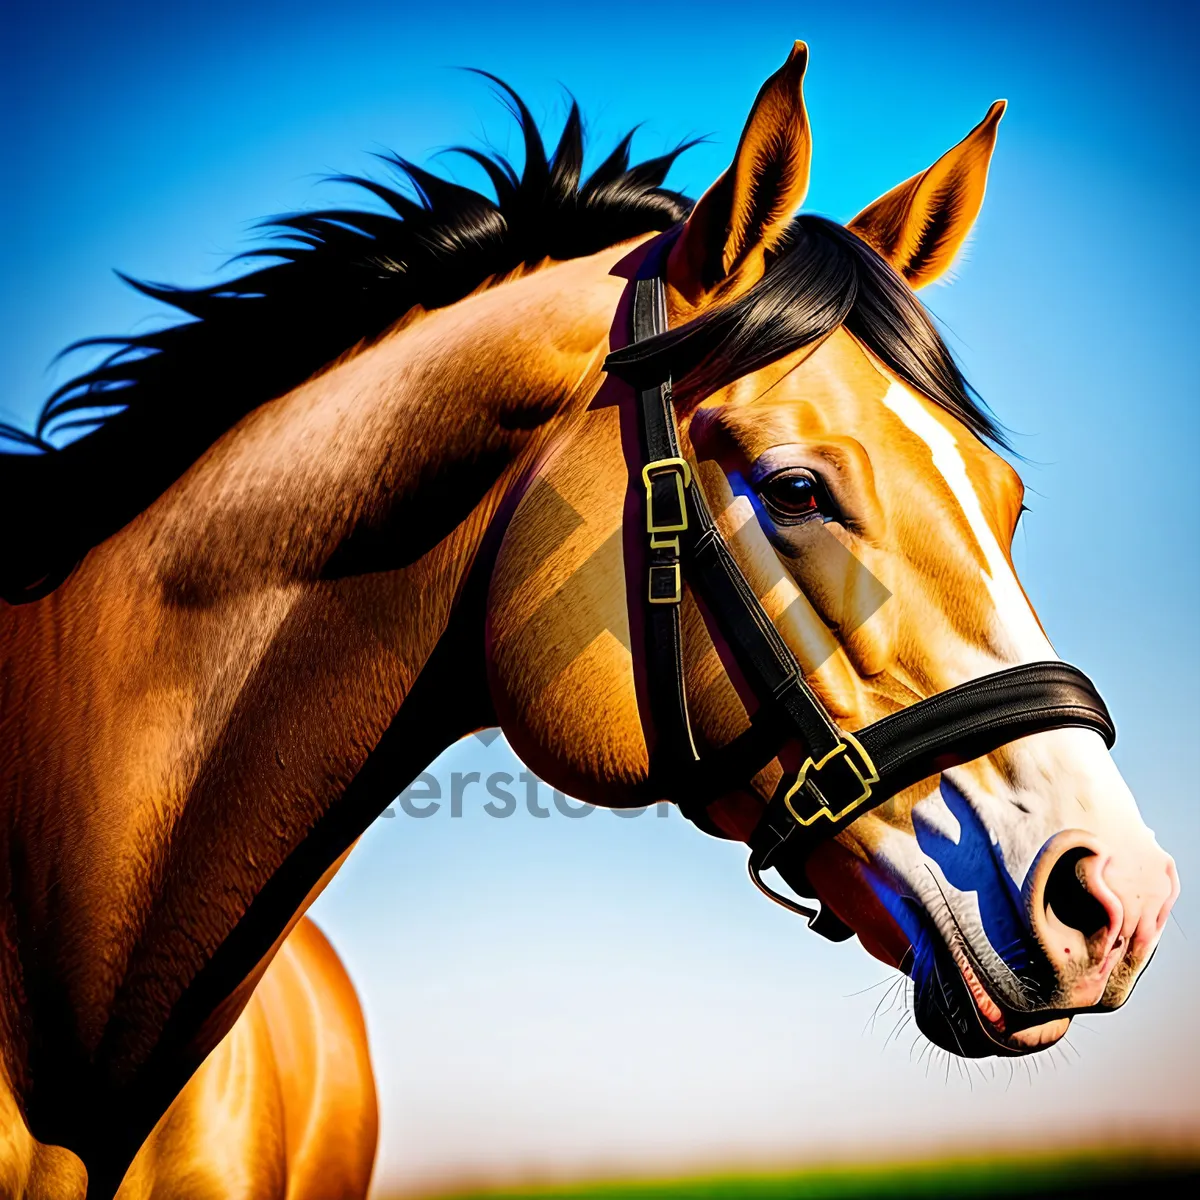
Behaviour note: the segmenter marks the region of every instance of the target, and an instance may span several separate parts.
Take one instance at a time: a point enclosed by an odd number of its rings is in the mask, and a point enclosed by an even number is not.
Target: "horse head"
[[[1022,510],[1022,481],[996,449],[1003,435],[971,393],[914,293],[946,273],[979,213],[1003,103],[933,165],[876,200],[846,227],[794,213],[807,193],[811,140],[801,89],[808,51],[798,42],[786,64],[762,86],[729,169],[707,190],[679,231],[639,246],[616,270],[632,280],[652,251],[661,257],[668,333],[657,340],[670,362],[681,454],[742,574],[826,711],[850,733],[971,679],[1057,657],[1016,575],[1009,548]],[[1157,845],[1099,735],[1091,728],[1054,728],[1024,736],[915,782],[778,869],[797,890],[820,898],[829,928],[851,930],[873,956],[913,976],[917,1024],[934,1043],[960,1055],[1021,1054],[1054,1044],[1076,1013],[1119,1008],[1153,953],[1179,886],[1172,861]],[[488,664],[495,707],[512,746],[548,783],[599,805],[633,806],[678,792],[659,764],[645,653],[644,501],[632,388],[610,374],[582,419],[538,460],[503,538],[488,592]],[[700,760],[745,736],[764,700],[747,681],[709,604],[684,588],[679,623],[690,729]],[[718,835],[750,842],[772,798],[805,756],[794,740],[703,803],[700,823]],[[611,346],[629,342],[629,302],[613,318]]]

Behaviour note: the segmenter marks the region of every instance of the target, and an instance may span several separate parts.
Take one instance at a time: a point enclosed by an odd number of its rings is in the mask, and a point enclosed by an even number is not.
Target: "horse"
[[[804,212],[812,142],[802,93],[809,52],[798,42],[755,98],[731,164],[695,204],[663,186],[677,149],[631,167],[629,136],[585,179],[581,118],[574,104],[550,154],[520,97],[505,89],[524,136],[524,165],[462,149],[490,179],[494,200],[395,157],[408,188],[357,179],[382,206],[288,215],[244,276],[204,289],[136,284],[189,319],[112,344],[108,357],[51,396],[35,432],[11,429],[2,468],[0,824],[0,1046],[8,1142],[80,1168],[38,1195],[112,1197],[146,1140],[234,1037],[265,1048],[246,1021],[275,1030],[276,1012],[257,1001],[307,909],[365,828],[443,747],[495,725],[533,772],[581,801],[622,809],[671,798],[705,833],[754,845],[778,816],[822,834],[773,860],[819,932],[848,939],[913,979],[917,1025],[932,1042],[964,1057],[1028,1054],[1056,1043],[1076,1013],[1120,1008],[1152,955],[1179,884],[1109,755],[1099,698],[1064,705],[1054,720],[934,754],[884,793],[868,734],[913,712],[941,713],[1013,678],[1052,678],[1078,698],[1083,686],[1057,658],[1017,578],[1009,551],[1023,496],[1000,426],[970,389],[915,293],[947,272],[979,213],[1004,102],[932,165],[874,201],[845,227]],[[745,619],[731,631],[717,601],[680,566],[679,528],[656,516],[673,497],[697,520]],[[787,694],[838,745],[819,752],[774,718],[780,697],[762,691],[751,643],[797,666]],[[638,394],[666,404],[655,419],[674,454],[645,462]],[[837,772],[866,789],[835,810],[804,807]],[[647,355],[663,368],[646,391],[630,343],[648,319]],[[725,764],[705,777],[678,766],[677,749]],[[169,1153],[200,1163],[207,1152],[182,1134]],[[325,1135],[339,1136],[335,1104],[322,1106]]]

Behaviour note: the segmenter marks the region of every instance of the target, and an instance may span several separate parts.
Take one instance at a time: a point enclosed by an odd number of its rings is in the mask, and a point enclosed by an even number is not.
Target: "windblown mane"
[[[676,157],[693,143],[630,167],[631,132],[583,183],[584,136],[579,110],[573,103],[557,146],[549,157],[530,111],[511,88],[488,75],[506,93],[524,139],[524,164],[520,175],[504,157],[457,147],[488,174],[496,199],[444,180],[397,156],[384,157],[415,194],[360,177],[338,177],[371,193],[392,212],[336,208],[266,221],[272,240],[241,257],[272,259],[268,265],[211,288],[184,289],[127,280],[132,286],[193,319],[155,332],[77,342],[116,347],[101,363],[59,388],[45,404],[33,434],[0,424],[0,438],[20,448],[0,455],[0,598],[17,603],[52,591],[86,553],[150,505],[216,440],[252,409],[296,387],[348,351],[378,339],[416,306],[430,309],[454,304],[490,279],[526,265],[585,256],[641,235],[670,228],[686,218],[692,202],[661,186]],[[800,216],[761,280],[740,299],[705,312],[697,321],[610,356],[609,367],[632,380],[649,370],[675,376],[677,398],[697,398],[843,326],[900,377],[958,418],[979,436],[1003,444],[1002,432],[969,387],[918,299],[889,264],[854,233],[818,216]],[[58,449],[48,436],[79,429],[90,431]]]
[[[490,278],[539,261],[579,258],[641,235],[667,229],[687,216],[691,201],[661,186],[674,160],[692,143],[630,167],[631,131],[584,181],[584,132],[578,107],[573,103],[555,150],[548,156],[534,118],[520,97],[500,80],[488,75],[508,96],[524,141],[524,164],[520,173],[502,156],[456,147],[486,172],[496,199],[431,174],[399,156],[384,156],[414,194],[361,177],[338,177],[373,194],[392,212],[335,209],[289,215],[264,222],[271,241],[241,257],[273,261],[231,281],[204,288],[184,289],[126,279],[136,289],[193,319],[145,334],[88,339],[73,346],[114,346],[104,361],[58,388],[42,409],[34,434],[0,423],[0,437],[15,447],[0,454],[0,597],[14,602],[38,597],[57,585],[81,557],[151,504],[218,438],[255,407],[294,388],[353,348],[376,340],[417,305],[428,310],[456,303]],[[58,449],[48,438],[81,429],[91,431]]]

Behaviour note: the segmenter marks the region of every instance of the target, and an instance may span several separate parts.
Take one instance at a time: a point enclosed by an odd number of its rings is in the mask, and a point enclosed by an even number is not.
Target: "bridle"
[[[829,909],[804,906],[772,890],[761,877],[773,865],[801,895],[811,895],[803,864],[814,847],[914,783],[1036,732],[1078,726],[1098,732],[1110,749],[1117,737],[1111,716],[1091,681],[1079,669],[1057,660],[1030,663],[991,673],[922,700],[852,733],[841,728],[806,682],[800,664],[771,621],[714,521],[697,478],[680,451],[670,378],[655,378],[653,341],[667,330],[662,240],[646,259],[634,283],[632,344],[607,356],[605,369],[635,386],[640,416],[647,564],[644,618],[646,692],[653,738],[651,778],[690,820],[710,834],[725,836],[707,816],[707,805],[720,794],[744,785],[790,741],[799,741],[806,758],[795,776],[784,775],[750,839],[749,875],[772,900],[808,918],[810,928],[836,941],[852,933]],[[700,756],[692,736],[683,663],[681,607],[685,581],[704,603],[759,705],[747,730],[725,746]]]

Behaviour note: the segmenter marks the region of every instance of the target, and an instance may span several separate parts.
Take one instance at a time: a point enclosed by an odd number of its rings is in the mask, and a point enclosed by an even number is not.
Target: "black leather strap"
[[[1115,744],[1116,730],[1104,702],[1089,679],[1075,667],[1060,661],[1045,661],[1008,668],[956,686],[877,721],[859,734],[859,740],[875,762],[884,790],[899,791],[922,778],[946,768],[987,754],[1010,741],[1050,729],[1072,726],[1094,729],[1110,748]]]
[[[842,812],[862,789],[861,780],[850,773],[831,777],[830,785],[823,785],[823,772],[817,772],[814,787],[788,800],[785,787],[776,792],[750,844],[761,869],[767,867],[785,843],[789,859],[804,858],[816,843],[837,833],[863,814],[922,779],[987,754],[1019,738],[1047,730],[1066,727],[1089,728],[1099,734],[1111,749],[1117,735],[1110,714],[1091,681],[1077,668],[1056,660],[1016,666],[972,680],[904,708],[859,731],[855,737],[877,775],[864,801]]]
[[[642,482],[646,492],[647,571],[645,617],[646,684],[653,726],[652,769],[654,777],[668,779],[697,761],[687,708],[680,613],[683,592],[681,535],[688,524],[684,496],[690,481],[690,467],[681,459],[669,378],[641,392],[639,396],[643,458]],[[667,328],[664,290],[659,274],[660,253],[649,256],[635,284],[632,334],[637,342],[654,336]]]
[[[697,487],[688,492],[689,509],[698,532],[689,545],[685,576],[695,586],[714,615],[755,695],[784,714],[807,748],[815,757],[823,757],[841,743],[840,731],[805,681],[798,663],[772,623],[711,518],[706,501]]]

